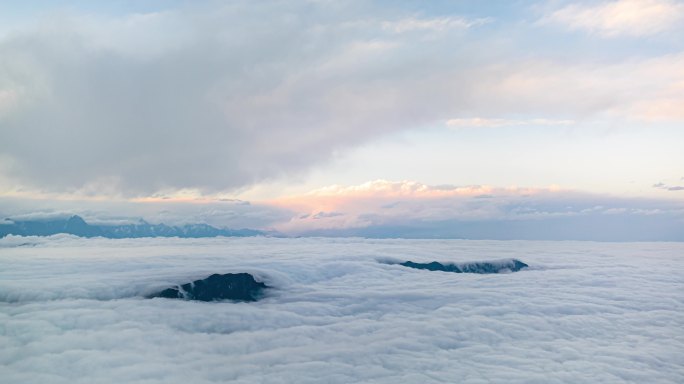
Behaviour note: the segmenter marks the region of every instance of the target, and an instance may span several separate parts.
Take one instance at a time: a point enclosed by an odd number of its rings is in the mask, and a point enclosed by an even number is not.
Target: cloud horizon
[[[410,6],[383,7],[378,3],[321,4],[314,2],[248,2],[188,4],[153,11],[131,10],[120,15],[63,8],[1,31],[0,38],[0,186],[8,192],[37,191],[145,198],[165,191],[198,190],[206,194],[240,192],[265,182],[300,178],[355,148],[393,134],[436,126],[526,130],[542,126],[574,130],[597,122],[609,126],[637,124],[651,130],[683,121],[684,51],[676,44],[667,44],[667,33],[676,34],[683,9],[672,2],[624,0],[603,6],[569,5],[555,10],[528,6],[522,14],[497,18],[495,10],[471,8],[417,12]],[[576,36],[568,42],[572,56],[559,56],[550,45],[531,39],[541,31],[555,32],[559,25],[611,36],[600,43],[615,54],[600,57],[583,47],[591,37]],[[645,55],[614,48],[614,37],[626,31],[655,36],[665,48]],[[648,5],[652,19],[625,17]],[[582,22],[594,14],[603,18],[595,25]],[[519,41],[503,38],[510,33],[518,33]],[[652,27],[660,19],[663,28]]]
[[[79,200],[71,201],[0,198],[0,214],[10,220],[27,220],[64,218],[77,213],[89,223],[101,225],[117,225],[135,223],[141,219],[154,224],[180,225],[191,224],[208,224],[218,228],[240,229],[249,228],[289,237],[312,237],[431,238],[547,240],[646,241],[684,241],[684,204],[678,199],[620,197],[552,187],[538,188],[478,186],[428,185],[412,181],[395,182],[384,180],[376,180],[354,186],[334,185],[299,195],[259,201],[230,200],[204,197],[173,199],[98,201]]]

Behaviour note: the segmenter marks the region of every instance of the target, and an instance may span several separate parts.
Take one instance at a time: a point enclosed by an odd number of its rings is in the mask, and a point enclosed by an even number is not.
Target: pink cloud
[[[592,5],[571,4],[556,11],[542,20],[542,22],[549,22],[563,25],[572,30],[581,30],[607,37],[612,37],[624,35],[631,36],[643,36],[656,34],[674,27],[684,18],[684,5],[675,1],[665,0],[621,0]]]
[[[376,180],[353,186],[343,186],[335,185],[318,189],[300,196],[285,197],[269,202],[269,204],[295,211],[297,215],[287,222],[279,223],[275,229],[288,233],[300,233],[316,229],[364,227],[372,225],[394,223],[406,220],[446,220],[456,218],[478,220],[496,218],[504,215],[501,206],[510,199],[559,194],[564,191],[557,187],[537,188],[474,186],[433,186],[411,181],[396,182],[384,180]]]

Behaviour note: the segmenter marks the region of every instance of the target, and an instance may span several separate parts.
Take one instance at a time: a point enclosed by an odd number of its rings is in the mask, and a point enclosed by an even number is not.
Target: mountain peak
[[[81,217],[77,215],[73,215],[67,220],[67,224],[87,225],[86,221]]]
[[[5,223],[0,228],[0,238],[10,234],[25,236],[47,236],[59,233],[66,233],[83,237],[129,238],[150,237],[187,237],[192,238],[226,236],[254,236],[263,235],[263,232],[256,230],[235,230],[217,228],[205,223],[197,224],[189,224],[182,226],[170,226],[163,224],[150,224],[141,218],[136,224],[109,225],[95,224],[88,224],[80,215],[73,215],[67,218],[57,219],[47,221],[43,220],[34,220],[12,221]]]

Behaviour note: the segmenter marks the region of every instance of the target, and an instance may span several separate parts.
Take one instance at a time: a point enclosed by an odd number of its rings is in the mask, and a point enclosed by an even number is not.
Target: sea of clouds
[[[459,383],[617,383],[684,383],[684,243],[614,243],[502,241],[231,238],[197,239],[84,239],[60,235],[44,238],[10,236],[0,240],[0,383],[353,383]],[[213,274],[248,271],[272,288],[262,300],[254,303],[202,302],[143,298],[156,290]],[[398,260],[456,262],[517,258],[531,267],[516,273],[482,275],[424,271],[380,262],[389,259]]]

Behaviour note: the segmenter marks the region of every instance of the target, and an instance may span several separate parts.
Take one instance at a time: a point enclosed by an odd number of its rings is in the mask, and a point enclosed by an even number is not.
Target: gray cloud
[[[232,189],[284,174],[298,172],[315,163],[326,160],[336,148],[346,147],[387,131],[404,128],[430,117],[430,108],[413,102],[431,91],[419,87],[428,70],[413,71],[417,57],[405,54],[394,32],[386,30],[380,20],[358,21],[359,9],[305,2],[297,4],[238,2],[216,8],[194,7],[182,10],[101,20],[79,15],[56,16],[34,29],[15,32],[0,42],[0,88],[4,93],[1,153],[12,158],[11,177],[26,184],[58,190],[124,191],[128,194],[148,194],[162,189],[190,187],[208,191]],[[459,33],[470,25],[445,29],[440,34]],[[418,36],[401,38],[408,44]]]
[[[317,219],[330,218],[335,217],[342,216],[345,214],[338,212],[325,212],[321,211],[311,216],[312,219]]]

